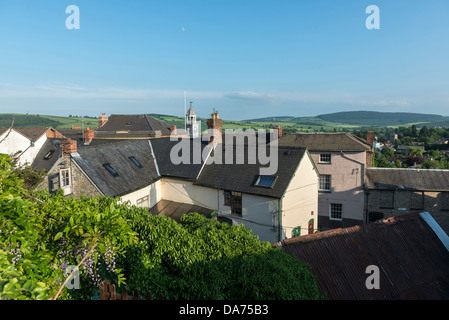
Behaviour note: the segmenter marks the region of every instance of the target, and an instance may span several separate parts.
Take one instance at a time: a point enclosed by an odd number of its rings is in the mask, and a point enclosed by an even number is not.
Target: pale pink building
[[[372,167],[373,159],[372,135],[369,131],[368,139],[364,140],[349,133],[303,133],[284,135],[279,139],[279,146],[286,146],[305,147],[311,155],[320,175],[319,179],[318,200],[318,231],[363,224],[365,220],[364,174],[367,167]]]

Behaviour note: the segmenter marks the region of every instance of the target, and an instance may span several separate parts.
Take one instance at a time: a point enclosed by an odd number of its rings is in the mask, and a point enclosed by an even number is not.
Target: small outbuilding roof
[[[421,169],[391,168],[367,168],[365,172],[365,186],[369,189],[392,190],[400,190],[398,189],[417,191],[449,191],[449,170]]]
[[[448,235],[434,231],[434,223],[428,223],[428,219],[433,220],[431,216],[422,216],[418,213],[389,218],[365,225],[342,229],[335,229],[285,240],[277,244],[287,253],[310,265],[312,271],[317,277],[317,283],[321,292],[325,293],[330,300],[408,300],[412,299],[427,300],[449,300],[449,252],[440,237]],[[374,268],[378,270],[379,289],[369,289],[365,283],[373,283],[372,278],[368,279],[373,273]]]

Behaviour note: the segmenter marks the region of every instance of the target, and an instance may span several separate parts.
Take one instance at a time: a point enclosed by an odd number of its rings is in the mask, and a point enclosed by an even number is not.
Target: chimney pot
[[[90,144],[90,143],[94,138],[95,134],[95,130],[91,129],[88,126],[84,132],[84,144],[86,145]]]
[[[61,143],[61,145],[63,156],[70,156],[71,153],[76,153],[77,151],[77,142],[74,140],[69,139],[71,138],[67,138],[66,140]]]
[[[104,125],[108,120],[108,116],[107,118],[106,114],[102,113],[98,118],[98,127],[100,127]]]

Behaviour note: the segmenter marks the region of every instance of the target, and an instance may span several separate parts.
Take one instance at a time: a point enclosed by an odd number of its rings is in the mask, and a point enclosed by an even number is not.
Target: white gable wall
[[[18,165],[22,166],[26,164],[31,164],[47,139],[46,134],[43,134],[34,144],[34,146],[31,146],[31,140],[19,133],[12,129],[8,136],[0,145],[0,153],[7,154],[12,156],[19,151],[23,152],[23,153],[18,160]],[[6,130],[0,137],[0,142],[7,135],[9,130]]]

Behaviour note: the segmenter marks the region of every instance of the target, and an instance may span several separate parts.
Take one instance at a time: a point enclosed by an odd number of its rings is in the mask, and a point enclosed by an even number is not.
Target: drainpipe
[[[281,228],[282,224],[281,221],[282,220],[281,216],[282,218],[281,211],[282,213],[281,208],[281,200],[282,198],[278,200],[278,240],[280,243],[281,239]]]

